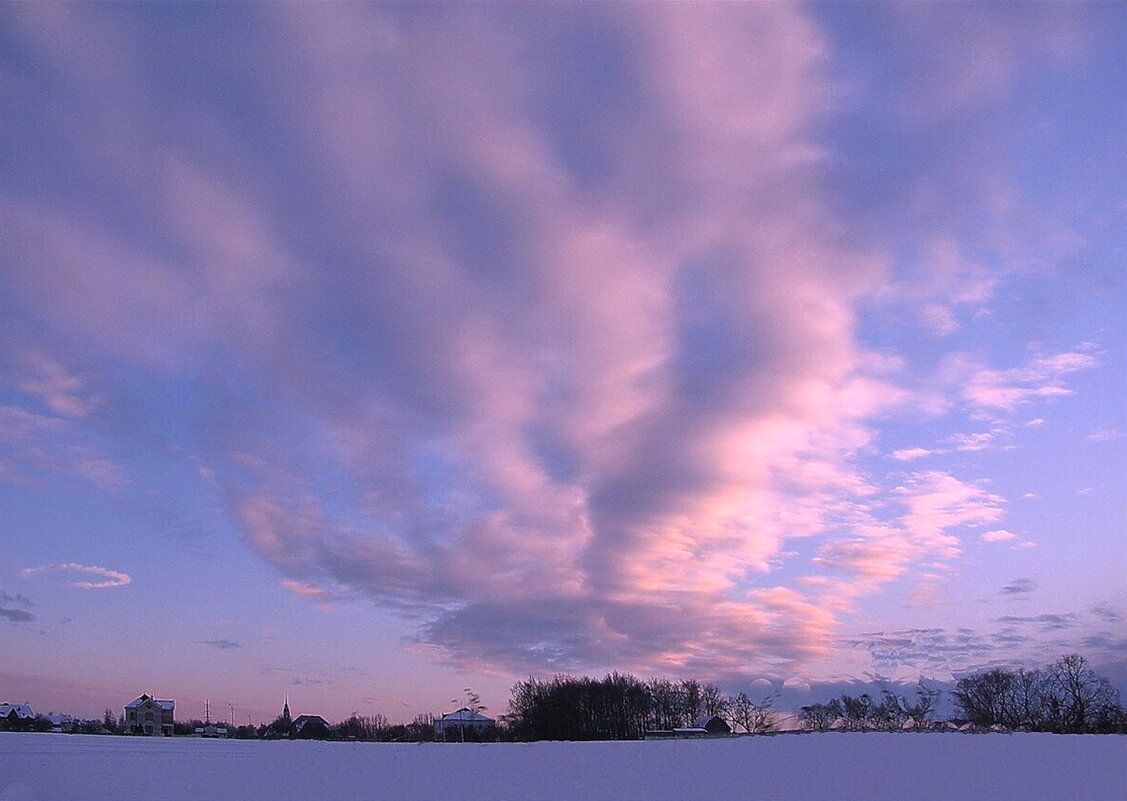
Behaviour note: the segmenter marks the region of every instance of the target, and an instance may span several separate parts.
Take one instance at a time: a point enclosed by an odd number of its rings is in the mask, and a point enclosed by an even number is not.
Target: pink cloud
[[[89,212],[67,194],[51,199],[0,196],[15,293],[34,317],[64,340],[91,346],[113,365],[198,380],[197,368],[222,364],[197,431],[201,464],[252,549],[278,569],[285,590],[318,603],[360,595],[424,621],[419,637],[464,661],[518,669],[602,664],[658,670],[787,668],[822,657],[850,600],[919,568],[926,584],[958,553],[961,530],[997,523],[1005,500],[943,471],[914,473],[892,490],[862,465],[876,447],[875,420],[912,411],[927,399],[903,388],[904,357],[866,352],[857,335],[859,306],[879,294],[893,260],[858,243],[812,170],[830,157],[816,132],[841,98],[825,36],[797,6],[603,6],[589,23],[613,44],[622,66],[599,76],[600,95],[558,119],[577,65],[560,55],[584,26],[545,29],[520,6],[425,8],[418,20],[392,6],[282,6],[267,15],[269,51],[216,41],[265,109],[224,114],[188,97],[174,111],[149,107],[127,35],[99,43],[77,8],[27,12],[30,40],[49,46],[57,79],[76,98],[73,148],[99,155],[136,200],[138,219]],[[1000,280],[944,231],[929,236],[921,275],[884,294],[949,334],[988,304]],[[1061,377],[1095,363],[1080,352],[1036,359],[1022,369],[992,370],[967,357],[952,365],[945,388],[992,412],[1068,391]],[[58,414],[78,419],[97,405],[78,377],[45,361],[22,386]],[[976,34],[969,46],[991,92],[1010,78],[1007,55]],[[815,539],[817,552],[805,581],[780,587],[771,571],[796,562],[787,540]],[[33,456],[67,423],[16,410]],[[895,450],[897,460],[988,446],[993,432],[936,446]],[[184,126],[171,144],[146,133],[145,113]],[[935,76],[947,104],[960,106],[964,78]],[[260,127],[270,160],[239,142],[243,125]],[[82,59],[57,43],[80,36]],[[537,69],[515,68],[530,51],[538,54]]]
[[[84,573],[99,577],[100,580],[92,581],[87,580],[67,582],[69,585],[80,589],[102,589],[127,585],[132,581],[131,576],[125,573],[98,566],[91,566],[70,562],[65,563],[58,563],[22,569],[19,574],[26,579],[42,573],[52,572]]]
[[[9,481],[34,482],[41,471],[77,475],[105,490],[117,490],[129,481],[123,467],[105,457],[71,421],[52,416],[36,414],[14,406],[0,406],[0,439],[4,452],[0,457],[0,476]]]
[[[1010,541],[1017,539],[1017,535],[1005,529],[997,529],[985,532],[980,537],[983,542],[992,543]]]
[[[282,587],[295,595],[299,597],[308,598],[325,602],[336,600],[337,596],[331,591],[313,584],[289,579],[284,579],[281,583]]]
[[[903,523],[916,544],[929,550],[934,550],[945,559],[959,554],[958,539],[950,530],[970,526],[977,526],[996,522],[1004,516],[1005,499],[978,486],[964,482],[950,474],[936,471],[915,474],[897,491],[908,510]]]
[[[17,374],[13,376],[13,383],[22,391],[36,398],[54,413],[69,418],[82,418],[90,414],[99,404],[99,398],[86,385],[82,378],[39,350],[27,350],[17,355],[19,366]]]
[[[1018,406],[1036,399],[1058,397],[1072,394],[1074,390],[1065,385],[1064,379],[1069,373],[1092,368],[1098,363],[1096,358],[1088,353],[1073,351],[1035,358],[1023,366],[1006,370],[978,369],[970,374],[962,390],[964,398],[976,408],[988,411],[1012,411]]]

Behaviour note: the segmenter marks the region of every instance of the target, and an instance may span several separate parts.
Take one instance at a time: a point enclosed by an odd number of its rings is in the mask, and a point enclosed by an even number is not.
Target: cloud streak
[[[199,641],[201,644],[209,646],[218,650],[229,650],[241,647],[241,643],[232,639],[224,638],[223,639],[205,640]]]
[[[67,582],[69,586],[86,590],[111,588],[128,585],[133,580],[129,574],[99,566],[91,566],[70,562],[65,563],[57,563],[21,569],[19,574],[24,578],[31,578],[40,574],[57,572],[87,574],[97,577],[101,580],[83,580]]]

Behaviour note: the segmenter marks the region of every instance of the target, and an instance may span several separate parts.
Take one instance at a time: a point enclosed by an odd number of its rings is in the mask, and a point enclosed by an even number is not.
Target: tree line
[[[931,717],[939,695],[939,690],[926,688],[922,684],[917,687],[915,700],[885,690],[879,702],[866,692],[856,696],[844,694],[827,702],[802,706],[798,714],[799,721],[807,730],[822,731],[837,729],[852,731],[897,731],[910,728],[919,731],[930,729],[932,724]]]
[[[717,715],[749,732],[770,730],[774,724],[770,698],[755,702],[746,692],[727,697],[716,686],[690,679],[678,681],[660,678],[643,681],[631,675],[614,672],[603,678],[560,676],[547,680],[531,678],[513,686],[509,706],[508,727],[511,738],[519,740],[607,740],[641,739],[647,731],[670,730],[691,725],[702,716]]]
[[[955,707],[963,722],[981,728],[1064,733],[1127,733],[1127,710],[1120,702],[1119,693],[1107,679],[1097,675],[1082,656],[1072,654],[1040,669],[1012,669],[996,668],[960,678],[952,692]],[[919,686],[915,701],[886,691],[879,701],[868,694],[857,696],[843,695],[825,702],[803,706],[798,713],[800,723],[808,730],[823,731],[833,729],[852,731],[880,730],[929,729],[939,692]]]
[[[653,731],[668,731],[693,725],[701,716],[721,716],[736,732],[763,733],[776,729],[775,694],[754,699],[745,692],[727,696],[717,686],[695,680],[642,679],[615,671],[601,679],[560,675],[547,680],[530,678],[512,686],[508,712],[495,730],[462,732],[465,739],[512,740],[636,740]],[[960,719],[976,727],[1064,733],[1127,733],[1127,713],[1117,691],[1106,678],[1096,675],[1084,658],[1073,653],[1041,669],[991,669],[960,678],[951,694]],[[890,731],[931,729],[939,691],[919,686],[913,698],[885,690],[878,699],[867,693],[848,695],[801,707],[796,716],[805,730]],[[379,713],[368,716],[353,715],[322,733],[328,739],[394,742],[435,740],[435,716],[421,714],[408,724],[392,724]],[[77,733],[104,734],[125,733],[125,721],[107,709],[102,720],[74,721],[67,730]],[[248,739],[271,738],[291,723],[281,716],[270,724],[228,727],[229,736]],[[47,731],[54,725],[44,716],[19,720],[14,715],[0,719],[0,730]],[[189,735],[205,723],[196,719],[175,724],[174,734]],[[484,709],[476,695],[466,691],[476,712]]]
[[[1095,674],[1083,657],[1073,654],[1043,668],[1009,670],[998,668],[959,679],[953,693],[956,704],[971,723],[985,727],[998,726],[1014,730],[1066,733],[1127,733],[1127,710],[1120,702],[1119,693],[1106,679]]]

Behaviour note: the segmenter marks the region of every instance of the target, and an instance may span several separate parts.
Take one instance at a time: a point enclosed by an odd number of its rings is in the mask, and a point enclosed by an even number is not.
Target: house
[[[697,737],[720,736],[731,734],[731,728],[729,724],[717,715],[703,715],[695,720],[691,726],[678,727],[670,730],[648,730],[644,732],[644,739],[692,738]]]
[[[708,734],[731,734],[731,726],[723,719],[716,715],[703,715],[694,722],[692,728],[702,730]]]
[[[28,703],[16,704],[5,702],[0,704],[0,730],[19,731],[30,730],[36,716]]]
[[[445,740],[452,735],[464,740],[467,732],[479,734],[495,727],[496,723],[494,719],[471,710],[466,706],[454,712],[445,714],[434,723],[436,737],[440,737]]]
[[[125,705],[125,728],[128,733],[156,736],[162,735],[170,737],[173,733],[174,701],[156,699],[146,694]]]
[[[324,718],[318,715],[310,715],[302,714],[293,720],[291,738],[296,739],[328,739],[332,734],[332,727]]]
[[[72,716],[65,714],[53,712],[49,712],[42,717],[50,724],[50,731],[57,733],[70,733],[76,730],[76,722]]]

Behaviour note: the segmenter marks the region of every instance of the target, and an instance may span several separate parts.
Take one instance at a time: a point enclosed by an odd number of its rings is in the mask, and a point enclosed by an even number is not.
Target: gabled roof
[[[718,716],[709,714],[705,714],[697,718],[692,725],[692,727],[699,728],[706,728],[709,723],[718,718]]]
[[[125,709],[138,708],[151,701],[163,709],[169,711],[174,711],[174,700],[162,700],[153,698],[144,694],[133,701],[125,705]]]
[[[495,723],[493,719],[464,707],[456,711],[445,714],[440,718],[441,721],[462,722]]]
[[[30,719],[36,716],[29,704],[25,703],[21,704],[14,704],[5,702],[0,704],[0,717],[7,717],[14,711],[18,719]]]
[[[690,728],[704,729],[710,733],[731,733],[730,725],[722,718],[717,715],[705,714],[696,719]]]
[[[330,729],[330,724],[322,716],[316,715],[307,715],[303,714],[294,719],[293,724],[295,730],[300,731],[307,725],[318,723]]]

